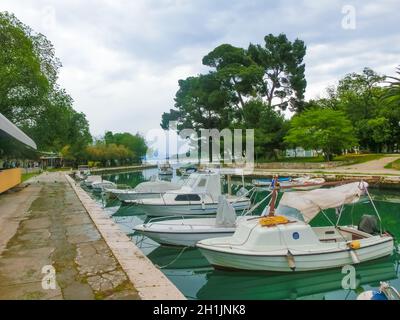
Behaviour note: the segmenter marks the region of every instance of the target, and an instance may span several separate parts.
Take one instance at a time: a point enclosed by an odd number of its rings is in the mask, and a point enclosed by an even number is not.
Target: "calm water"
[[[388,281],[399,290],[400,282],[399,257],[394,256],[362,264],[356,267],[358,288],[354,290],[343,290],[341,284],[343,276],[340,269],[301,273],[268,273],[221,271],[213,269],[197,249],[192,249],[160,246],[148,238],[132,234],[132,227],[145,221],[147,217],[133,206],[121,206],[118,200],[103,201],[100,196],[93,195],[98,202],[103,204],[110,215],[141,249],[189,299],[355,299],[359,293],[379,287],[379,281]],[[370,192],[381,215],[384,227],[400,239],[400,191],[371,189]],[[104,176],[105,179],[134,187],[139,183],[148,180],[153,175],[157,174],[157,168],[142,171]],[[373,214],[373,209],[366,198],[355,205],[346,208],[341,219],[341,224],[357,224],[362,214]],[[311,225],[330,225],[325,217],[321,215],[314,219]],[[336,221],[334,210],[327,210],[327,214],[331,220]],[[263,194],[257,194],[258,199],[262,199]],[[174,176],[173,180],[179,179]]]

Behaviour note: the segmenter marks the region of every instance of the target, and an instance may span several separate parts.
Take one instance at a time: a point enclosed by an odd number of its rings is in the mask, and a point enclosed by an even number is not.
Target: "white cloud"
[[[90,122],[92,134],[98,135],[107,130],[142,132],[159,127],[161,114],[173,107],[178,80],[207,70],[201,63],[201,58],[218,44],[227,43],[247,47],[249,42],[262,43],[265,34],[285,32],[291,40],[297,37],[305,41],[308,48],[306,59],[306,75],[308,84],[306,98],[312,98],[323,94],[326,86],[333,84],[347,73],[361,71],[363,67],[368,66],[382,73],[394,73],[395,66],[399,64],[400,41],[397,30],[399,25],[394,13],[400,9],[399,1],[385,0],[380,2],[355,0],[349,3],[355,5],[357,16],[357,27],[354,31],[341,29],[342,8],[348,1],[337,0],[328,2],[315,0],[292,1],[236,0],[205,1],[181,0],[139,0],[135,1],[117,0],[18,0],[1,0],[0,11],[8,10],[36,31],[44,33],[55,45],[57,55],[63,63],[59,82],[74,97],[76,109],[85,112]]]

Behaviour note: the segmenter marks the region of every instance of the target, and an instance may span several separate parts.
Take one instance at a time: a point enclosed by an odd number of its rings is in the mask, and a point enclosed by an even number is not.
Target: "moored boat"
[[[178,183],[168,182],[170,181],[155,180],[157,181],[153,181],[143,182],[139,184],[133,189],[116,189],[114,188],[106,189],[106,192],[115,195],[120,201],[124,202],[131,201],[135,201],[143,199],[156,198],[160,198],[162,194],[168,191],[176,190],[181,189],[182,185]]]
[[[279,181],[281,187],[285,187],[284,191],[289,191],[296,190],[300,191],[312,190],[320,188],[324,185],[326,179],[320,178],[311,178],[307,176],[296,178],[291,178],[279,177],[277,181]],[[251,182],[257,187],[265,187],[274,188],[273,183],[277,179],[255,179]]]
[[[96,182],[100,182],[102,181],[102,177],[99,175],[91,175],[87,177],[83,182],[83,184],[87,187],[92,187],[92,184]]]
[[[93,191],[97,192],[101,192],[106,190],[107,189],[112,188],[116,188],[117,186],[116,184],[110,181],[106,180],[102,180],[100,181],[96,181],[91,184]]]
[[[356,264],[393,254],[394,244],[393,237],[388,233],[383,231],[381,224],[378,229],[378,222],[369,216],[365,216],[358,226],[339,226],[339,221],[345,204],[349,204],[357,202],[363,194],[369,195],[366,182],[356,182],[329,189],[322,189],[284,193],[275,214],[275,205],[277,190],[275,188],[267,217],[249,219],[240,223],[232,236],[214,239],[208,239],[200,241],[196,245],[211,264],[217,268],[269,271],[292,272],[308,271],[333,268],[351,264]],[[337,224],[326,227],[312,227],[308,224],[318,213],[329,208],[340,208],[340,213]]]
[[[159,165],[158,170],[158,174],[161,175],[165,175],[170,176],[168,175],[173,175],[173,168],[169,162],[167,161],[168,162]]]
[[[221,195],[219,200],[217,213],[216,217],[204,218],[185,218],[165,220],[153,219],[144,224],[138,225],[133,228],[136,231],[161,244],[179,246],[184,246],[193,247],[198,241],[209,238],[225,237],[234,233],[238,221],[248,218],[244,216],[237,217],[234,207]]]
[[[160,198],[142,199],[134,202],[141,210],[149,216],[175,216],[198,215],[216,215],[218,204],[218,197],[222,194],[220,176],[218,173],[208,172],[198,172],[190,175],[186,182],[179,190],[175,190],[162,194]],[[237,211],[244,210],[250,206],[250,200],[245,196],[226,195],[226,199]]]

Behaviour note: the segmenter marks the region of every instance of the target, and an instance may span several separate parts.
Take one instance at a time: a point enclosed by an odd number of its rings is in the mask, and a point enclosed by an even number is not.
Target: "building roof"
[[[16,126],[13,123],[0,113],[0,130],[5,132],[7,134],[21,142],[29,146],[34,149],[37,149],[36,143],[28,136],[21,130]]]

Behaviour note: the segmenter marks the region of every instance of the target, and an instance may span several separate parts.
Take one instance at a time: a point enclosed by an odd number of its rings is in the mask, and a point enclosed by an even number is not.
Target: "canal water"
[[[389,281],[391,285],[400,290],[400,271],[398,254],[386,258],[373,261],[356,266],[356,288],[346,290],[341,286],[344,275],[341,269],[334,269],[314,272],[290,273],[243,272],[214,270],[197,249],[160,246],[155,242],[147,238],[133,233],[132,227],[146,221],[146,216],[134,206],[123,205],[117,200],[104,200],[100,195],[92,194],[95,199],[104,206],[107,213],[112,217],[154,264],[158,266],[162,271],[181,291],[189,299],[321,299],[350,300],[355,299],[361,292],[379,287],[380,281]],[[390,190],[382,190],[370,188],[370,192],[380,213],[384,227],[400,240],[400,191]],[[147,169],[147,170],[103,176],[104,179],[133,187],[157,174],[157,169]],[[373,214],[373,209],[367,198],[346,208],[341,219],[341,224],[357,224],[362,214]],[[313,226],[330,225],[326,217],[321,214],[312,221]],[[333,209],[325,212],[332,221],[336,221],[336,216]],[[258,199],[262,199],[263,194],[257,194]],[[173,180],[180,179],[174,176]]]

